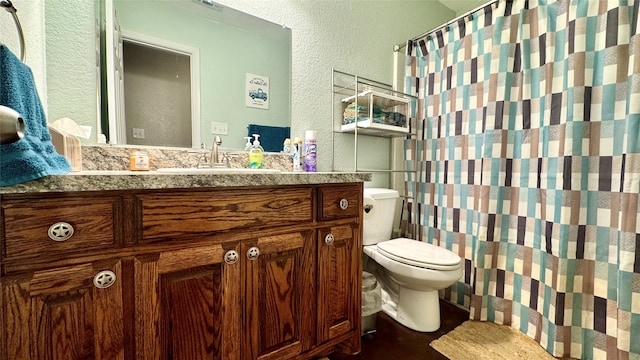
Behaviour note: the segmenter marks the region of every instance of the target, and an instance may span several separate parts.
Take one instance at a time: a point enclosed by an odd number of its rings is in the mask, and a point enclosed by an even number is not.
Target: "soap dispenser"
[[[249,168],[255,169],[259,169],[263,168],[263,154],[264,150],[260,144],[259,138],[260,134],[253,134],[255,139],[249,151]]]
[[[244,147],[244,151],[249,151],[251,149],[252,145],[251,141],[251,137],[244,137],[242,138],[246,139],[246,143]]]

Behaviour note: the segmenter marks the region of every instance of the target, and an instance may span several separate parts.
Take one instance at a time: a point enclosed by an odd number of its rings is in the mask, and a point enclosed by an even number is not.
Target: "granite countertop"
[[[0,194],[12,194],[46,192],[91,191],[153,189],[200,188],[204,187],[259,186],[312,184],[360,182],[371,181],[372,174],[359,172],[335,172],[299,173],[287,172],[271,174],[239,173],[205,174],[186,174],[164,173],[156,171],[81,171],[58,176],[50,176],[24,183],[6,187],[0,187]]]

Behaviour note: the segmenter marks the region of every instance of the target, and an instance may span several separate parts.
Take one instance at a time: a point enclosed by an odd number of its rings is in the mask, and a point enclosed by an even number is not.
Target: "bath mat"
[[[452,360],[475,359],[556,359],[536,342],[517,330],[505,325],[500,325],[488,322],[474,321],[469,320],[448,333],[430,343],[432,347]]]

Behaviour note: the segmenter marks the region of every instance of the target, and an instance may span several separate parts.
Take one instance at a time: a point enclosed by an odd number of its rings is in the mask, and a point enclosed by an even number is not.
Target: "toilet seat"
[[[461,258],[449,250],[441,247],[424,242],[406,238],[399,238],[381,242],[377,244],[378,251],[383,255],[398,262],[413,266],[430,269],[439,270],[453,270],[461,267]]]

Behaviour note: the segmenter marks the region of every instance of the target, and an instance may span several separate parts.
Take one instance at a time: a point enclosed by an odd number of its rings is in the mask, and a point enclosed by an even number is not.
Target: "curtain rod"
[[[501,0],[493,0],[488,2],[469,11],[447,22],[415,37],[410,40],[416,40],[431,34],[456,22],[461,19],[466,17],[487,6],[493,5],[499,2]],[[406,42],[394,45],[394,52],[398,52],[401,49],[406,46]]]

